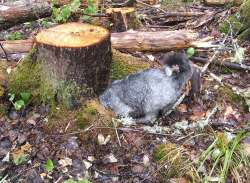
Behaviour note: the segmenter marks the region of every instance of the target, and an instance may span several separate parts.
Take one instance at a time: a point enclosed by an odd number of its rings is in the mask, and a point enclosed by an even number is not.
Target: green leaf
[[[20,94],[20,95],[23,101],[26,103],[28,102],[31,96],[31,93],[27,92],[23,92],[21,93]]]
[[[73,179],[69,179],[63,182],[66,183],[92,183],[86,179],[75,181]]]
[[[44,167],[47,172],[52,172],[54,168],[54,165],[52,160],[50,159],[49,158],[46,162]]]
[[[187,49],[187,54],[188,58],[191,58],[195,53],[195,49],[192,47],[191,47]]]
[[[60,15],[61,15],[63,23],[64,22],[66,22],[70,16],[71,14],[70,8],[67,6],[66,6],[62,8],[61,11]]]
[[[25,104],[23,100],[19,100],[15,102],[14,105],[14,106],[16,110],[20,110],[24,105],[25,107]]]
[[[73,0],[70,4],[69,6],[71,11],[72,12],[76,12],[79,8],[81,4],[81,1],[79,0]]]
[[[10,96],[9,99],[10,102],[13,102],[15,98],[15,94],[9,93],[8,95]]]
[[[26,156],[23,154],[21,154],[17,156],[13,159],[15,165],[17,165],[17,166],[22,164],[26,162],[27,160]]]

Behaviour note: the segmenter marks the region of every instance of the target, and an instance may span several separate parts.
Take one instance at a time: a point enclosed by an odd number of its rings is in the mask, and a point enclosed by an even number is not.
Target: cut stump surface
[[[107,87],[109,79],[110,67],[112,58],[110,36],[109,31],[101,27],[88,24],[76,23],[67,23],[42,31],[37,35],[35,40],[36,44],[36,59],[42,66],[44,72],[47,76],[47,79],[55,82],[66,81],[74,82],[80,87],[84,86],[92,89],[97,95]]]

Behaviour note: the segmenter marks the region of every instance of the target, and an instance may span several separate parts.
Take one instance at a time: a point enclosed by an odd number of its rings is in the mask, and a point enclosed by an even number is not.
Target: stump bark
[[[92,88],[95,93],[98,94],[102,92],[108,85],[110,69],[112,57],[110,37],[109,31],[104,28],[88,24],[74,23],[67,23],[42,31],[35,37],[36,49],[35,54],[36,60],[40,63],[45,74],[52,84],[62,81],[73,82],[78,86]]]
[[[139,24],[139,22],[136,16],[136,13],[135,8],[131,7],[123,7],[121,8],[110,8],[106,10],[106,13],[110,15],[113,23],[112,30],[114,32],[122,32],[126,31],[130,29],[134,29],[138,28]]]

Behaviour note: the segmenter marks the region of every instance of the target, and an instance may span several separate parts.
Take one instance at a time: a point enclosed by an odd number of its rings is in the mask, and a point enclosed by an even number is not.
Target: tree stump
[[[108,86],[112,55],[110,38],[110,34],[107,29],[89,24],[75,23],[67,23],[49,29],[43,30],[36,36],[35,41],[36,45],[35,54],[35,60],[41,63],[42,72],[50,82],[51,86],[61,82],[61,81],[65,81],[68,83],[74,83],[78,86],[91,88],[96,94],[100,94]]]
[[[134,29],[138,28],[139,24],[139,22],[136,16],[135,8],[131,7],[124,7],[120,8],[110,8],[106,10],[106,13],[110,15],[111,15],[112,23],[113,21],[112,31],[119,32],[123,32],[128,30],[129,29]]]

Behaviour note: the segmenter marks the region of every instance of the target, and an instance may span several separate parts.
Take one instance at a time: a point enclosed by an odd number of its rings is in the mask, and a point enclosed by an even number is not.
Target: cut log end
[[[75,48],[80,47],[78,48],[86,47],[97,44],[102,41],[108,37],[109,37],[109,32],[107,29],[89,24],[73,23],[66,23],[68,24],[63,24],[52,28],[41,31],[36,37],[36,42],[42,44],[49,45],[57,47],[62,47]]]

